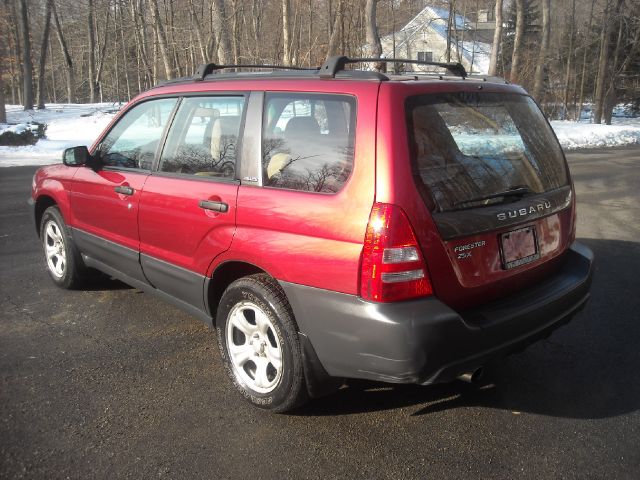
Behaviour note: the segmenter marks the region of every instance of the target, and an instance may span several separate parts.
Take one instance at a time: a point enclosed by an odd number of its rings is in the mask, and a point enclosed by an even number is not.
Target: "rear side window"
[[[334,193],[340,190],[350,175],[353,166],[355,119],[355,101],[353,97],[342,95],[275,93],[267,93],[265,100],[262,146],[263,177],[265,186],[313,192]]]
[[[495,194],[523,187],[532,194],[550,191],[568,184],[567,170],[561,149],[544,117],[531,98],[523,95],[476,92],[461,92],[453,94],[438,94],[409,97],[406,108],[412,158],[417,181],[427,188],[436,211],[448,211],[494,204],[512,200]]]
[[[221,177],[234,178],[238,143],[245,97],[222,97],[187,97],[183,99],[171,127],[161,158],[160,171],[167,172],[189,174],[205,177]]]

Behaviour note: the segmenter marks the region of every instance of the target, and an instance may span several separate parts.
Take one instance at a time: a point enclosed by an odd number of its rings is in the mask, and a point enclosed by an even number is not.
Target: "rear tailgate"
[[[518,87],[485,85],[457,82],[415,82],[380,90],[380,112],[387,102],[404,105],[403,117],[388,122],[380,117],[378,138],[391,134],[392,142],[378,144],[378,177],[395,187],[386,191],[379,180],[378,200],[400,205],[408,214],[426,260],[435,294],[453,308],[464,309],[488,302],[528,286],[546,276],[557,267],[573,236],[573,193],[565,160],[556,138],[535,103]]]

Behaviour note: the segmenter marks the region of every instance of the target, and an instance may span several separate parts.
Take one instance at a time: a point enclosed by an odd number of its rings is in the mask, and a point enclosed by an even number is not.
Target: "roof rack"
[[[344,56],[332,56],[327,59],[320,69],[319,76],[322,78],[334,78],[337,72],[344,70],[347,64],[367,62],[402,63],[407,63],[421,65],[435,66],[444,68],[451,74],[464,78],[468,76],[466,70],[462,64],[458,62],[434,62],[417,60],[388,58],[351,58]]]
[[[219,65],[214,63],[200,64],[192,78],[195,81],[203,81],[207,75],[211,74],[215,71],[224,69],[237,68],[252,68],[286,70],[311,71],[315,71],[319,70],[319,67],[298,67],[294,66],[272,65],[250,64],[241,64]]]
[[[330,56],[321,67],[302,67],[278,65],[252,64],[217,64],[213,63],[201,64],[192,76],[180,77],[159,82],[156,87],[179,83],[190,83],[188,82],[228,78],[233,78],[251,74],[247,72],[220,72],[221,70],[246,68],[276,70],[282,70],[280,74],[274,74],[274,78],[282,76],[290,77],[304,73],[308,75],[317,75],[321,78],[325,79],[338,77],[386,81],[391,78],[385,74],[377,71],[345,70],[347,64],[367,62],[376,63],[380,62],[389,63],[404,63],[433,66],[444,68],[452,75],[466,79],[468,74],[463,65],[455,62],[433,62],[407,59],[387,58],[351,58],[344,56]],[[416,75],[423,72],[409,72]]]

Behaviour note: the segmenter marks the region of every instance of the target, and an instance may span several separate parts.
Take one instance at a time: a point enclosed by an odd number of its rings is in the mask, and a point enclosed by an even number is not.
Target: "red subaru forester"
[[[539,108],[523,89],[495,78],[468,76],[459,64],[438,64],[449,73],[393,75],[346,68],[359,60],[332,56],[320,69],[230,73],[213,64],[202,65],[194,77],[173,80],[139,95],[124,108],[89,151],[85,146],[65,150],[62,165],[43,167],[35,173],[31,201],[50,276],[62,288],[78,288],[91,268],[169,301],[216,328],[224,367],[240,394],[257,406],[282,413],[339,387],[347,377],[387,382],[428,384],[475,377],[486,363],[521,348],[566,322],[589,300],[593,255],[585,246],[575,242],[575,194],[561,147]]]

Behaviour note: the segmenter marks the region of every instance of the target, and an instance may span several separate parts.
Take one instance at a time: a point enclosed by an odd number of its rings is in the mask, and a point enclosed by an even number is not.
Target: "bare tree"
[[[291,65],[292,60],[291,49],[291,11],[290,4],[289,0],[282,0],[282,17],[283,39],[283,65]]]
[[[34,106],[33,101],[33,83],[32,74],[33,68],[31,55],[30,36],[27,5],[26,4],[26,0],[20,0],[20,20],[19,20],[22,39],[23,83],[23,100],[24,110],[32,110]]]
[[[0,123],[6,123],[7,121],[5,102],[4,83],[2,79],[2,68],[0,65]]]
[[[45,72],[46,58],[49,41],[49,35],[51,15],[51,0],[46,0],[45,9],[45,20],[42,37],[38,69],[37,105],[38,109],[45,109],[45,97],[44,93],[45,83]]]
[[[95,74],[96,70],[95,49],[95,38],[94,9],[94,5],[93,0],[88,0],[87,25],[87,29],[89,44],[89,81],[90,95],[89,102],[93,104],[96,100],[96,91]]]
[[[542,100],[545,67],[548,53],[550,35],[550,0],[541,0],[543,14],[542,37],[534,79],[534,85],[532,94],[538,101]]]
[[[5,67],[5,61],[7,54],[7,50],[5,42],[0,42],[0,123],[5,123],[7,122],[5,102],[5,94],[4,90],[5,86],[4,83],[3,78]]]
[[[575,119],[576,121],[580,121],[584,100],[585,78],[586,78],[587,60],[589,50],[588,46],[589,36],[593,22],[593,16],[594,8],[596,0],[592,0],[590,8],[589,20],[588,25],[586,38],[587,42],[583,46],[583,55],[580,87],[579,94],[578,106]]]
[[[165,71],[165,77],[168,79],[172,78],[172,71],[171,62],[168,49],[166,33],[164,29],[163,23],[161,20],[157,0],[151,0],[151,11],[153,20],[154,30],[158,40],[158,44],[164,67]]]
[[[377,0],[367,0],[365,8],[366,40],[367,46],[372,58],[380,58],[382,54],[382,48],[380,38],[378,32],[376,20],[377,6]],[[377,62],[374,66],[374,70],[383,71],[383,62]]]
[[[569,89],[570,77],[572,70],[572,64],[574,53],[575,31],[575,14],[576,0],[572,0],[571,12],[570,31],[569,46],[567,58],[567,65],[565,75],[563,99],[562,119],[566,119],[567,115],[569,96]]]
[[[231,57],[231,47],[225,14],[225,7],[224,0],[212,0],[211,7],[211,20],[213,29],[213,33],[218,40],[217,45],[217,52],[218,62],[222,64],[226,64],[230,63]]]
[[[55,2],[54,0],[51,0],[51,7],[58,40],[64,56],[66,71],[67,93],[67,102],[71,103],[76,101],[75,94],[75,79],[73,67],[73,63],[60,23]]]
[[[613,37],[616,33],[615,27],[619,20],[620,11],[624,0],[616,0],[615,8],[611,11],[612,1],[608,0],[607,4],[603,17],[603,23],[601,33],[601,45],[598,63],[598,71],[594,101],[595,105],[594,112],[594,123],[601,124],[604,112],[605,96],[608,82],[610,78],[608,70],[614,47],[614,41]]]
[[[338,0],[338,2],[335,13],[334,21],[329,40],[327,52],[328,57],[329,56],[344,52],[338,52],[338,45],[340,41],[341,28],[342,22],[343,2],[342,0]]]
[[[525,25],[525,8],[524,0],[515,0],[516,8],[516,24],[514,44],[512,56],[510,78],[510,82],[517,83],[519,76],[519,70],[521,67],[521,57],[524,43]]]
[[[95,86],[98,88],[101,103],[103,100],[103,93],[101,80],[106,54],[106,49],[108,41],[109,31],[109,26],[111,15],[111,8],[110,4],[107,4],[105,17],[105,21],[104,32],[102,42],[99,42],[97,65],[94,81]]]
[[[502,39],[503,17],[503,0],[497,0],[495,7],[495,27],[491,55],[490,64],[488,74],[493,76],[497,75],[498,60]]]

